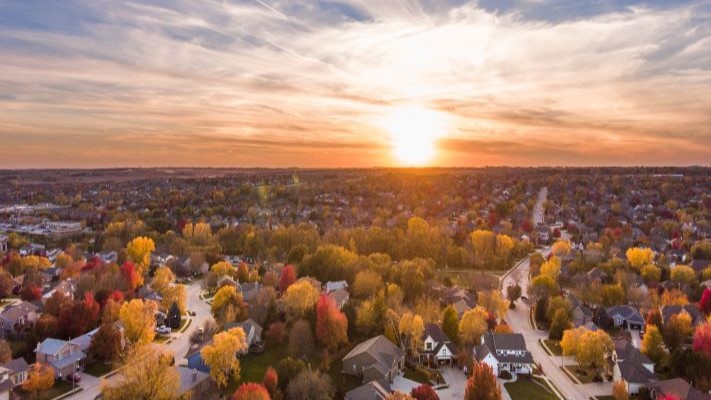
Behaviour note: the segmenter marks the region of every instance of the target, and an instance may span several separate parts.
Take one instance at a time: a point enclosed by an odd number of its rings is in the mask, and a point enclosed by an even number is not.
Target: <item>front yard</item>
[[[520,378],[515,382],[503,384],[512,400],[558,400],[558,398],[544,383],[525,378]]]
[[[599,375],[594,369],[589,367],[584,368],[576,365],[569,365],[561,368],[568,374],[573,375],[583,384],[592,383]]]
[[[67,381],[57,381],[53,387],[49,390],[41,392],[36,398],[33,393],[24,392],[21,388],[14,393],[18,394],[20,399],[25,400],[50,400],[62,395],[72,390],[72,383]],[[75,387],[79,387],[78,385]]]
[[[562,354],[562,350],[559,342],[554,340],[546,339],[544,342],[548,349],[552,352],[554,356],[561,356]]]
[[[113,370],[113,366],[111,364],[107,364],[101,361],[95,361],[85,367],[84,372],[89,375],[96,377],[101,377],[107,374]]]

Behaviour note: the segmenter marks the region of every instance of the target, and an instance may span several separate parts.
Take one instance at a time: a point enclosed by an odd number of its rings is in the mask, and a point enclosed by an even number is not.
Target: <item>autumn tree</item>
[[[129,258],[135,265],[140,281],[141,282],[147,273],[150,265],[151,256],[155,249],[155,243],[151,238],[145,237],[137,237],[130,241],[126,250]]]
[[[232,265],[232,264],[227,261],[221,261],[217,263],[213,265],[212,264],[211,271],[214,272],[218,277],[225,276],[231,276],[233,273],[234,269]]]
[[[422,335],[424,331],[424,322],[420,316],[407,311],[400,319],[398,329],[401,334],[409,345],[409,349],[416,355],[422,343]]]
[[[308,368],[299,373],[296,377],[292,379],[287,388],[286,395],[286,400],[299,400],[303,399],[316,400],[331,400],[335,394],[335,389],[332,384],[329,376],[319,371]]]
[[[122,336],[120,331],[112,324],[103,323],[100,327],[98,331],[91,337],[91,341],[89,349],[89,354],[95,359],[108,363],[112,362],[117,359],[122,349]]]
[[[479,293],[477,301],[478,305],[479,305],[488,311],[494,313],[500,320],[504,319],[508,311],[509,307],[507,300],[503,298],[503,296],[501,292],[497,290],[493,290],[491,291],[484,291]]]
[[[151,287],[157,292],[162,295],[166,292],[170,285],[174,283],[176,279],[175,275],[168,266],[162,266],[157,268],[155,272],[154,277],[151,283]]]
[[[355,279],[352,289],[354,297],[360,299],[366,299],[372,297],[384,287],[384,283],[380,274],[371,270],[364,270],[357,273]]]
[[[691,267],[683,265],[675,265],[671,270],[670,277],[672,281],[689,285],[696,281],[696,275],[695,271]]]
[[[707,314],[711,314],[711,289],[709,288],[705,288],[703,293],[702,294],[699,304],[699,308],[703,313]]]
[[[127,288],[130,293],[136,290],[143,280],[142,276],[140,276],[136,270],[135,264],[129,261],[127,261],[122,264],[121,269],[121,275],[123,278]]]
[[[442,327],[443,332],[454,342],[457,343],[459,340],[459,324],[458,315],[453,305],[448,305],[445,309],[443,314]]]
[[[312,310],[319,298],[320,292],[307,280],[301,280],[291,285],[290,285],[283,297],[283,300],[286,311],[289,316],[294,319],[302,317]]]
[[[464,397],[465,400],[502,400],[502,392],[492,368],[487,363],[476,363],[472,369],[472,374],[467,382]]]
[[[263,385],[256,383],[245,383],[240,385],[230,398],[230,400],[271,400],[271,396],[267,390]]]
[[[130,367],[121,368],[109,384],[108,380],[102,380],[101,391],[103,400],[123,400],[127,399],[146,400],[158,399],[163,400],[183,400],[180,394],[180,375],[174,364],[174,358],[172,354],[160,352],[148,346],[144,346],[133,350],[127,356],[125,365]]]
[[[560,259],[554,256],[549,259],[549,260],[544,262],[541,267],[540,272],[540,276],[549,277],[554,281],[558,281],[557,280],[560,274],[561,264]]]
[[[266,369],[262,384],[267,390],[269,394],[272,399],[276,399],[277,397],[281,397],[278,374],[274,368],[270,366]]]
[[[439,400],[439,397],[435,390],[429,385],[420,385],[419,387],[413,388],[411,392],[411,396],[416,400]]]
[[[475,264],[479,267],[484,267],[494,254],[496,246],[496,236],[492,231],[477,230],[471,233],[470,238],[475,257]]]
[[[70,338],[74,338],[79,336],[92,329],[96,326],[99,319],[100,306],[94,299],[93,293],[86,292],[82,301],[74,302],[71,307],[64,306],[60,312],[58,320],[59,325],[65,337]]]
[[[247,318],[247,307],[244,301],[241,293],[237,292],[236,288],[231,286],[224,286],[218,290],[213,300],[211,311],[216,321],[223,326],[230,323],[242,321]]]
[[[247,349],[247,343],[245,334],[242,328],[233,328],[226,332],[221,332],[214,336],[212,343],[204,347],[201,351],[201,355],[205,363],[210,369],[210,377],[221,387],[226,387],[230,378],[239,380],[240,372],[240,366],[237,354]]]
[[[629,395],[626,383],[622,380],[617,380],[619,381],[614,382],[612,390],[612,397],[616,400],[629,400]]]
[[[331,297],[325,294],[321,294],[316,307],[316,337],[330,350],[337,350],[339,346],[348,342],[347,332],[348,324],[346,316],[340,311]]]
[[[12,360],[13,354],[12,355],[12,350],[8,343],[5,339],[0,339],[0,364],[5,363],[11,360]]]
[[[632,267],[638,270],[645,265],[651,264],[654,258],[654,252],[650,248],[646,248],[634,247],[635,248],[630,248],[626,251],[626,255]]]
[[[562,309],[558,309],[551,320],[549,330],[549,338],[552,340],[561,340],[564,332],[565,331],[572,328],[572,324],[571,319],[569,314],[566,310]]]
[[[549,276],[541,274],[533,279],[530,284],[528,288],[529,296],[535,301],[536,301],[542,298],[556,295],[560,291],[557,283],[554,279]]]
[[[515,306],[515,302],[521,297],[522,293],[522,287],[517,284],[515,285],[509,285],[506,290],[507,299],[511,302],[510,303],[509,307],[513,309]]]
[[[693,331],[692,324],[692,319],[688,312],[685,311],[671,316],[664,327],[664,342],[669,349],[673,351],[679,348],[684,342],[687,337],[691,335]]]
[[[654,325],[648,325],[641,345],[641,352],[651,359],[655,364],[659,364],[664,358],[666,354],[663,347],[664,344],[662,335],[658,327]]]
[[[481,307],[477,306],[477,307],[464,313],[459,325],[460,343],[469,346],[481,344],[481,337],[486,331],[488,327],[487,322],[488,313]]]
[[[279,281],[279,288],[282,293],[286,292],[290,285],[292,285],[296,280],[296,271],[294,265],[288,264],[282,269]]]
[[[155,316],[157,308],[154,302],[150,301],[145,302],[139,299],[135,299],[124,303],[121,307],[119,315],[124,328],[124,336],[129,343],[136,345],[142,345],[151,343],[155,336],[154,328],[156,324]]]
[[[54,386],[55,380],[54,370],[47,364],[37,362],[31,367],[27,376],[27,380],[22,385],[22,389],[27,392],[32,394],[33,398],[38,398],[40,392],[46,391],[50,389]]]
[[[559,240],[551,246],[551,252],[555,257],[561,257],[569,255],[571,251],[571,245],[570,241]]]
[[[307,320],[302,319],[295,322],[290,331],[288,345],[289,353],[295,358],[310,357],[314,350],[314,343],[311,325]]]
[[[598,369],[605,367],[607,358],[614,349],[614,343],[608,334],[601,330],[595,331],[591,331],[583,327],[565,331],[562,338],[561,343],[562,352],[564,356],[573,356],[580,366]]]
[[[694,351],[703,353],[707,358],[711,359],[711,323],[706,323],[700,325],[696,327],[694,335],[693,343],[693,347]]]

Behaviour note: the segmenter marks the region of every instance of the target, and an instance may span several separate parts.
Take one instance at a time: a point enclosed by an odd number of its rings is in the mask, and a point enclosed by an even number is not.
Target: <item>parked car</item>
[[[191,310],[187,312],[189,313],[187,314],[190,316],[194,316],[192,317],[196,316],[196,312],[192,310]]]
[[[156,328],[156,332],[162,335],[166,335],[171,333],[171,328],[167,326],[161,326]]]
[[[71,382],[78,383],[82,382],[81,381],[81,375],[77,373],[73,373],[73,374],[68,375],[66,379]]]

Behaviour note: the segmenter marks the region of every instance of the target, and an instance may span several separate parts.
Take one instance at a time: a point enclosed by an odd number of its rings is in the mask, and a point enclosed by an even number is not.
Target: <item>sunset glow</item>
[[[427,109],[415,107],[396,109],[388,118],[386,128],[390,136],[390,141],[394,156],[405,166],[422,166],[428,163],[436,154],[436,141],[446,134],[444,118],[441,114]]]

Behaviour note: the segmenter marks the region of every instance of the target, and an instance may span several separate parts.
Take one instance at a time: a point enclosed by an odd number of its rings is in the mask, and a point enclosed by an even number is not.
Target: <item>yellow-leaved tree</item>
[[[245,304],[241,293],[237,292],[236,288],[231,286],[224,286],[218,290],[213,300],[211,311],[216,321],[223,326],[232,322],[245,320],[247,317],[247,308]]]
[[[150,266],[151,256],[155,249],[155,243],[151,238],[145,237],[135,237],[127,246],[127,251],[129,259],[135,264],[136,270],[140,278],[140,283],[142,283],[144,278],[147,273]]]
[[[126,358],[125,367],[120,369],[116,377],[110,381],[103,379],[101,385],[102,400],[150,399],[169,400],[180,400],[192,398],[189,393],[180,394],[180,373],[174,365],[174,358],[172,354],[163,353],[145,345],[144,347],[133,349]]]
[[[409,348],[414,354],[418,354],[419,350],[422,345],[422,335],[424,332],[424,321],[420,316],[411,312],[407,312],[400,318],[398,329],[401,335],[402,335],[408,339]]]
[[[242,328],[233,328],[226,332],[222,332],[214,336],[212,344],[205,346],[201,351],[201,355],[205,363],[210,369],[210,374],[214,381],[221,387],[226,387],[231,376],[235,380],[239,380],[240,372],[240,366],[237,354],[247,349],[246,337]]]
[[[509,302],[505,299],[500,291],[496,290],[486,291],[479,293],[477,301],[479,305],[486,309],[487,311],[495,313],[498,319],[503,320],[505,317],[509,309]]]
[[[174,283],[176,278],[174,274],[169,267],[165,266],[160,266],[155,272],[153,280],[151,284],[152,288],[160,294],[162,295],[170,285]]]
[[[157,309],[156,303],[152,301],[145,301],[138,299],[134,299],[123,304],[119,312],[119,317],[124,327],[124,334],[127,341],[134,345],[143,345],[151,343],[155,336],[155,327],[156,323],[155,316]]]
[[[319,297],[320,293],[308,280],[301,280],[289,286],[283,298],[284,305],[287,313],[291,318],[297,319],[302,317],[309,311],[313,309]]]
[[[635,270],[640,270],[644,265],[651,264],[654,258],[654,252],[649,248],[632,247],[634,248],[630,248],[626,251],[626,255],[630,263]]]
[[[477,306],[477,307],[464,313],[460,322],[459,328],[460,342],[466,345],[479,345],[481,342],[481,337],[486,331],[488,327],[487,322],[488,313],[483,307]]]
[[[55,381],[54,370],[47,364],[43,364],[38,362],[33,365],[28,374],[27,379],[22,385],[22,389],[27,392],[32,394],[34,398],[38,398],[40,392],[51,389],[54,385]]]
[[[227,261],[221,261],[217,263],[213,265],[212,264],[211,271],[213,272],[218,276],[232,276],[234,269],[232,265]]]
[[[553,244],[551,248],[551,252],[554,256],[559,257],[566,256],[570,254],[571,250],[571,243],[568,241],[562,240],[560,240]]]

